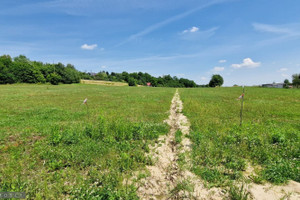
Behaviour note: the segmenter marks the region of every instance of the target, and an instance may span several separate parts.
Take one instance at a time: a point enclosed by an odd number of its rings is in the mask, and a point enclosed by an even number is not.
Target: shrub
[[[53,85],[58,85],[61,80],[61,76],[59,76],[59,75],[55,73],[52,73],[47,76],[47,81],[51,83]]]
[[[132,78],[133,77],[129,77],[128,81],[128,85],[131,86],[137,86],[137,82],[136,79]]]

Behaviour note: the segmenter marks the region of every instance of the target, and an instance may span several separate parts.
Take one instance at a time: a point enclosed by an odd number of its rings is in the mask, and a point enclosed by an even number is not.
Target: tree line
[[[74,65],[68,64],[66,66],[62,63],[52,64],[29,60],[26,56],[22,55],[12,58],[8,55],[2,55],[0,58],[0,84],[25,83],[50,83],[56,85],[60,83],[66,84],[79,83],[80,79],[101,80],[127,82],[129,86],[144,85],[150,84],[151,86],[158,87],[197,87],[197,84],[193,81],[188,79],[182,78],[178,78],[175,76],[171,77],[170,75],[155,77],[147,73],[138,72],[130,73],[126,72],[118,73],[101,71],[97,73],[93,73],[81,72],[75,69]]]
[[[123,71],[125,72],[120,73],[100,71],[101,72],[95,73],[86,73],[82,72],[82,78],[85,79],[104,80],[109,81],[126,82],[131,86],[141,85],[145,85],[149,84],[154,87],[197,87],[197,85],[194,81],[187,79],[183,78],[179,78],[175,76],[166,75],[157,77],[151,76],[150,74],[141,72],[136,72],[130,73]]]
[[[16,57],[12,59],[9,55],[0,56],[0,84],[25,83],[44,83],[48,82],[55,85],[61,83],[65,84],[78,83],[80,82],[80,72],[76,70],[74,66],[70,64],[64,65],[61,63],[54,64],[44,63],[36,61],[30,61],[26,56],[22,55]]]
[[[8,55],[2,55],[0,58],[0,84],[25,83],[50,83],[56,85],[60,83],[65,84],[79,83],[81,79],[98,80],[102,80],[118,82],[127,82],[130,86],[143,85],[147,85],[149,84],[154,87],[213,87],[220,86],[224,83],[223,77],[217,74],[212,75],[210,82],[205,85],[198,85],[193,81],[188,79],[167,75],[155,77],[147,73],[139,72],[129,73],[125,71],[121,73],[102,71],[97,73],[85,72],[81,72],[75,69],[75,67],[71,64],[64,65],[63,63],[52,64],[29,60],[26,56],[22,55],[12,58]],[[290,83],[288,79],[284,80],[284,87],[287,88],[292,85],[296,88],[300,88],[300,74],[292,74],[292,83]]]

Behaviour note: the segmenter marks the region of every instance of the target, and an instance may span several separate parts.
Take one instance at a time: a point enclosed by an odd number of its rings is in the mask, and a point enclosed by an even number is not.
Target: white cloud
[[[260,66],[262,64],[259,62],[255,62],[251,60],[253,59],[249,58],[245,58],[244,60],[243,58],[243,63],[239,64],[233,64],[230,66],[236,69],[245,68],[255,68]]]
[[[104,65],[100,67],[102,68],[103,69],[107,68],[108,67]]]
[[[216,72],[224,71],[225,68],[224,67],[220,67],[216,66],[217,67],[214,67],[213,71]]]
[[[189,33],[187,32],[193,33],[198,31],[199,29],[200,28],[194,26],[191,28],[183,31],[183,33]]]
[[[200,29],[198,27],[194,26],[191,28],[187,29],[181,32],[184,33],[193,33],[198,31]]]
[[[207,77],[202,77],[199,79],[203,80],[207,80]]]
[[[278,71],[281,72],[289,70],[286,68],[280,68]]]
[[[215,34],[216,30],[218,30],[218,27],[214,27],[206,30],[201,30],[198,28],[194,26],[194,27],[187,29],[180,33],[181,38],[185,40],[196,41],[208,39],[209,38]]]
[[[290,76],[286,74],[281,74],[282,76],[286,78]]]
[[[219,63],[223,63],[227,62],[227,60],[219,60]]]
[[[89,44],[83,44],[81,47],[81,49],[88,50],[95,50],[93,49],[97,48],[97,44],[87,45]]]
[[[197,27],[192,27],[190,30],[190,32],[196,32],[200,29]]]
[[[219,27],[214,27],[210,29],[203,31],[199,31],[199,28],[195,26],[192,27],[183,31],[182,34],[190,33],[194,33],[199,32],[200,33],[213,32],[217,30],[218,28]]]

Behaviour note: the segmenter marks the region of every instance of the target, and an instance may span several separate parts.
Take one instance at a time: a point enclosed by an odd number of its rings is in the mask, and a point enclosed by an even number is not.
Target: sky
[[[170,75],[194,80],[197,84],[207,84],[213,74],[220,74],[224,79],[224,86],[241,85],[257,85],[265,83],[280,82],[287,78],[291,81],[291,74],[300,73],[300,1],[295,0],[168,0],[1,0],[0,15],[0,55],[8,54],[14,57],[21,54],[26,56],[31,60],[53,63],[73,64],[79,71],[98,72],[103,70],[111,72],[147,72],[154,76]]]

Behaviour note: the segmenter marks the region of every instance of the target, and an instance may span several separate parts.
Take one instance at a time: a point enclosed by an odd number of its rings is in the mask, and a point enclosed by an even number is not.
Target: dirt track
[[[221,199],[221,191],[217,189],[213,189],[209,190],[205,189],[201,181],[193,174],[188,170],[189,166],[188,160],[191,142],[185,135],[189,134],[189,121],[182,113],[183,105],[177,90],[172,100],[169,118],[165,121],[170,127],[170,132],[165,136],[161,136],[158,143],[153,147],[151,147],[151,155],[155,160],[155,166],[147,166],[147,168],[151,174],[150,176],[143,180],[141,185],[138,190],[139,197],[142,199]],[[178,154],[184,154],[186,158],[187,162],[186,166],[179,167],[178,162]],[[183,133],[182,141],[180,144],[176,144],[175,139],[175,134],[178,129]],[[187,183],[193,189],[188,191],[184,189],[179,189],[178,184],[184,185],[182,183]]]
[[[151,175],[142,180],[139,185],[137,193],[141,199],[151,200],[166,199],[192,199],[215,200],[228,199],[227,194],[220,188],[209,188],[204,187],[204,182],[190,171],[191,165],[190,161],[191,141],[185,136],[189,134],[190,124],[186,116],[182,115],[183,105],[178,92],[176,91],[171,103],[170,113],[169,117],[165,121],[170,127],[169,135],[161,136],[159,137],[158,142],[154,147],[150,146],[150,154],[154,159],[156,163],[152,166],[146,166]],[[253,199],[261,200],[278,199],[288,199],[293,200],[300,199],[300,184],[291,180],[287,186],[273,186],[269,184],[263,185],[251,184],[246,187]],[[180,144],[176,144],[175,139],[175,134],[179,129],[182,133],[182,139]],[[185,159],[185,162],[179,166],[178,161],[179,155],[183,155]],[[181,187],[184,185],[188,187]]]

